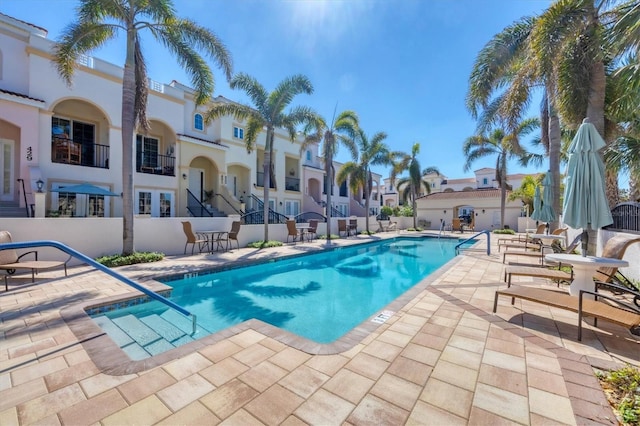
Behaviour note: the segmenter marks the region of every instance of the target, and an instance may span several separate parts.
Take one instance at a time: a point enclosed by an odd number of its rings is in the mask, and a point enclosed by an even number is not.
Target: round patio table
[[[574,254],[554,253],[544,256],[548,260],[565,263],[573,265],[574,277],[570,285],[569,292],[572,296],[579,296],[580,290],[595,291],[595,285],[592,277],[599,267],[625,267],[629,265],[628,261],[619,259],[590,256],[583,256],[579,254]]]

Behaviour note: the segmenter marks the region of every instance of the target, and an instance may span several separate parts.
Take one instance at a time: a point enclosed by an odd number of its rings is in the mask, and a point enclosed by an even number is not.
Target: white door
[[[202,201],[204,196],[203,192],[204,178],[205,169],[193,168],[189,168],[189,189],[194,196],[200,201]]]
[[[13,164],[14,142],[13,140],[4,139],[0,139],[0,174],[2,179],[0,189],[0,201],[12,201],[14,197],[14,171]],[[31,188],[25,188],[25,190],[29,190]]]
[[[494,211],[493,214],[493,227],[495,228],[499,228],[501,224],[501,212],[499,211]]]

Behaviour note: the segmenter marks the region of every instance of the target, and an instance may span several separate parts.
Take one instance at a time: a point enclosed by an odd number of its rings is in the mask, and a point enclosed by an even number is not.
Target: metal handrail
[[[130,279],[99,263],[87,256],[57,241],[47,240],[35,240],[37,241],[15,242],[0,244],[0,250],[42,247],[54,247],[78,259],[95,268],[128,285],[150,297],[174,309],[186,317],[192,317],[192,335],[196,333],[196,315],[182,307],[149,289],[144,287]]]
[[[27,217],[31,217],[29,210],[29,205],[27,200],[27,196],[25,188],[24,179],[20,178],[18,178],[17,181],[21,183],[25,206]]]
[[[486,234],[487,236],[487,255],[490,255],[490,232],[486,230],[479,232],[463,241],[459,243],[455,246],[455,252],[457,256],[459,253],[459,249],[463,244],[472,240],[478,236],[482,234]]]

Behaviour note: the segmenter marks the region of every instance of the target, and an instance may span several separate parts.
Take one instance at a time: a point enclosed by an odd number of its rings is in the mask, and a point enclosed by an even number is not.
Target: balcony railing
[[[264,172],[256,172],[256,185],[259,187],[264,187]],[[270,181],[270,188],[275,188],[275,183],[272,181]]]
[[[141,173],[150,174],[155,174],[167,176],[175,176],[175,156],[160,155],[160,154],[151,156],[140,151],[137,151],[136,156],[136,171]]]
[[[66,164],[100,168],[109,168],[109,146],[91,143],[76,141],[67,138],[53,137],[51,148],[52,162]]]
[[[300,192],[300,178],[285,177],[285,190],[291,191],[295,191]]]

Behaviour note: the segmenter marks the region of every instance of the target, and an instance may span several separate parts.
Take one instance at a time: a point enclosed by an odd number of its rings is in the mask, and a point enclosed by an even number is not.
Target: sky
[[[464,106],[471,69],[478,53],[493,36],[518,19],[540,13],[550,4],[550,0],[173,0],[178,16],[192,19],[213,31],[231,51],[235,72],[247,73],[257,79],[268,91],[272,91],[281,80],[295,74],[305,74],[314,86],[314,94],[296,96],[291,105],[308,105],[330,121],[335,111],[353,110],[359,115],[361,127],[370,137],[379,131],[387,134],[386,142],[391,150],[409,153],[414,142],[420,142],[419,162],[423,168],[434,166],[449,179],[473,176],[473,171],[485,167],[495,167],[495,156],[473,162],[469,171],[464,171],[465,159],[461,149],[465,139],[476,133],[476,122]],[[49,39],[56,40],[65,26],[73,21],[79,0],[0,0],[0,12],[47,29]],[[173,79],[190,86],[189,78],[166,49],[150,37],[144,37],[143,44],[149,78],[162,83],[170,83]],[[124,62],[124,38],[120,37],[90,55],[122,66]],[[216,80],[214,93],[242,103],[250,103],[242,91],[230,89],[223,74],[211,62]],[[523,168],[511,161],[508,173],[530,173],[547,171],[548,166]],[[343,162],[351,159],[347,150],[341,147],[336,159]],[[374,171],[388,177],[389,167],[373,167]],[[529,116],[538,116],[539,104],[532,103]]]

